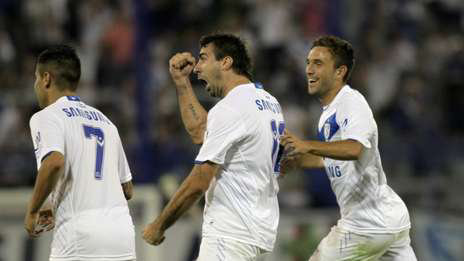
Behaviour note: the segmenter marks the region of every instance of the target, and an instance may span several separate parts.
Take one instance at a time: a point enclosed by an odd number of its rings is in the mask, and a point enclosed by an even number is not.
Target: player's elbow
[[[192,142],[197,145],[199,145],[203,144],[203,138],[197,137],[192,137]]]
[[[195,126],[196,127],[187,128],[187,130],[191,137],[193,143],[199,145],[203,143],[203,141],[205,130],[206,128],[204,123],[202,123]]]
[[[189,130],[190,135],[193,143],[199,145],[203,143],[204,132],[203,128],[202,130],[194,129],[196,130],[191,129],[193,130]]]
[[[357,160],[361,157],[363,150],[364,147],[363,146],[359,141],[353,140],[348,140],[346,144],[345,151],[345,159],[348,160]]]
[[[353,147],[353,148],[348,151],[347,159],[350,160],[357,160],[361,157],[363,149],[361,144],[360,146]]]

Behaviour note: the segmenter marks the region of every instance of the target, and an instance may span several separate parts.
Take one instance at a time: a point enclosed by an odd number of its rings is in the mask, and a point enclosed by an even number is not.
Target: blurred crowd
[[[101,109],[118,127],[137,183],[158,183],[161,176],[172,175],[181,178],[188,174],[199,147],[193,145],[182,125],[174,87],[168,71],[168,59],[177,52],[187,51],[197,55],[199,50],[198,41],[202,35],[218,31],[237,34],[246,42],[254,62],[254,80],[263,83],[264,87],[280,100],[286,119],[288,128],[302,137],[314,138],[321,109],[317,100],[306,93],[305,60],[312,41],[321,34],[334,34],[349,40],[355,49],[356,63],[350,85],[365,95],[375,114],[380,134],[380,147],[385,171],[392,186],[413,206],[464,212],[456,206],[455,189],[464,169],[464,2],[457,0],[332,0],[328,1],[306,0],[84,0],[22,0],[2,0],[0,4],[0,137],[0,187],[32,186],[36,173],[36,166],[28,123],[31,115],[38,110],[33,89],[35,58],[41,50],[52,44],[66,43],[75,47],[82,60],[82,77],[78,92],[84,101]],[[286,178],[282,188],[282,207],[321,206],[333,204],[333,197],[324,173],[311,172]],[[192,80],[201,103],[210,108],[217,101],[209,97],[193,74]]]

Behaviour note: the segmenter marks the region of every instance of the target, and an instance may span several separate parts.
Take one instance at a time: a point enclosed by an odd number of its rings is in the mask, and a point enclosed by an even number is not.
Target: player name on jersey
[[[259,110],[266,110],[271,111],[274,113],[282,113],[282,110],[279,104],[264,100],[265,99],[256,99],[255,102]]]
[[[67,108],[62,108],[62,110],[66,115],[68,117],[81,117],[85,118],[89,120],[101,121],[110,124],[109,120],[108,120],[99,112],[86,110],[75,107],[69,107]]]

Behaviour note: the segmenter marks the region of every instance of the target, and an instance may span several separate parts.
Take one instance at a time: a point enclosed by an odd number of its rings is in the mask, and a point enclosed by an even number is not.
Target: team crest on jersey
[[[330,136],[331,127],[330,123],[326,122],[323,127],[323,131],[325,140],[328,141],[328,140]]]
[[[331,139],[334,135],[339,129],[339,125],[337,124],[336,117],[336,113],[334,113],[334,114],[327,118],[322,127],[319,131],[318,129],[318,139],[321,141],[330,141]]]

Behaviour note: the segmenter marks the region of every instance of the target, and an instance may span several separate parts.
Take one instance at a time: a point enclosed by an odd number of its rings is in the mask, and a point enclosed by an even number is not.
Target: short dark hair
[[[352,45],[347,41],[335,36],[328,35],[326,36],[322,36],[314,40],[313,44],[311,48],[312,49],[315,47],[325,47],[329,49],[335,61],[335,67],[337,68],[343,65],[347,66],[347,72],[342,81],[347,82],[355,65],[354,52]]]
[[[251,67],[251,60],[245,45],[243,41],[238,37],[231,34],[216,33],[212,34],[203,36],[200,40],[200,47],[202,48],[211,43],[214,44],[214,53],[216,60],[222,59],[226,57],[226,56],[230,56],[233,60],[232,68],[237,74],[245,76],[250,80],[252,79]]]
[[[81,74],[81,67],[80,60],[75,51],[72,47],[65,45],[58,45],[47,48],[38,55],[36,67],[41,75],[46,71],[52,73],[55,78],[57,88],[62,89],[69,89],[75,91],[77,87]]]

